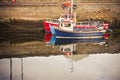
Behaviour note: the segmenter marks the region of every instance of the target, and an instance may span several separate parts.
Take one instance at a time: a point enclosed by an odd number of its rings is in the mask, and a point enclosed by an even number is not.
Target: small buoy
[[[73,5],[69,2],[63,4],[67,7],[69,7]]]
[[[67,3],[62,4],[62,8],[64,9],[69,7],[73,5],[69,2],[65,2]]]

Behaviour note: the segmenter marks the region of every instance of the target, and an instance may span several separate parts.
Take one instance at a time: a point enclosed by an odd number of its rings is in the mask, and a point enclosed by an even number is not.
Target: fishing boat
[[[61,16],[58,20],[58,24],[57,27],[52,25],[48,26],[52,29],[50,29],[51,33],[56,35],[56,38],[67,38],[72,39],[70,38],[79,39],[84,39],[93,38],[91,39],[98,38],[102,38],[104,37],[104,33],[107,31],[109,24],[105,23],[102,21],[97,20],[96,22],[96,20],[92,20],[84,21],[76,22],[76,13],[73,12],[74,6],[73,0],[71,0],[70,5],[66,7],[66,15],[63,19]]]
[[[98,35],[98,31],[101,35],[102,37],[104,31],[105,32],[108,28],[109,24],[105,23],[102,21],[97,20],[93,20],[81,21],[77,22],[76,17],[76,13],[72,11],[77,8],[77,5],[73,3],[73,0],[69,1],[71,2],[66,2],[62,4],[62,8],[65,9],[65,13],[57,19],[48,19],[44,21],[44,28],[45,32],[49,33],[56,34],[56,36],[59,36],[59,33],[65,34],[62,32],[65,32],[66,34],[66,31],[68,36],[68,30],[70,34],[71,33],[76,35],[76,32],[78,36],[79,32],[81,35],[83,31],[84,33],[87,32],[87,34],[92,34],[90,33],[94,34],[97,33]],[[53,30],[54,27],[56,31]],[[50,28],[53,27],[52,29]],[[61,37],[61,34],[60,35]]]

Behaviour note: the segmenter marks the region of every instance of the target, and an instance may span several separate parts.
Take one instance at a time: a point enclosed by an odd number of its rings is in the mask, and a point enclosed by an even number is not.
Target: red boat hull
[[[58,27],[58,23],[54,23],[46,21],[44,21],[44,24],[43,22],[45,32],[50,33],[51,33],[50,28],[49,24],[50,25],[56,27]]]

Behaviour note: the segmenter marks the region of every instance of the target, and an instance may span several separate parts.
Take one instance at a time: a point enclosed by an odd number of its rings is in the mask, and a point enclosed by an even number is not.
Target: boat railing
[[[74,18],[74,14],[65,14],[61,16],[64,18]]]
[[[58,23],[58,19],[54,19],[48,18],[50,19],[46,19],[46,21],[53,23]]]
[[[75,24],[78,26],[91,26],[102,27],[104,23],[103,21],[82,21]]]
[[[76,26],[72,29],[75,31],[91,31],[99,29],[103,29],[104,22],[102,21],[83,21],[76,23]]]

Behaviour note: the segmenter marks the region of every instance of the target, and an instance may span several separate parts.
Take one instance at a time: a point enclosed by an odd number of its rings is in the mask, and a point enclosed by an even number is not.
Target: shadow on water
[[[116,40],[117,36],[119,39],[120,31],[120,21],[118,19],[114,18],[112,23],[111,23],[110,27],[113,31],[112,35],[113,39],[115,38]]]
[[[0,32],[0,41],[1,43],[5,42],[9,42],[14,44],[24,42],[33,41],[37,41],[35,40],[39,41],[42,41],[44,32],[43,27],[40,25],[42,25],[42,21],[31,21],[17,20],[19,21],[15,20],[10,20],[10,22],[0,22],[0,27],[1,25]]]

